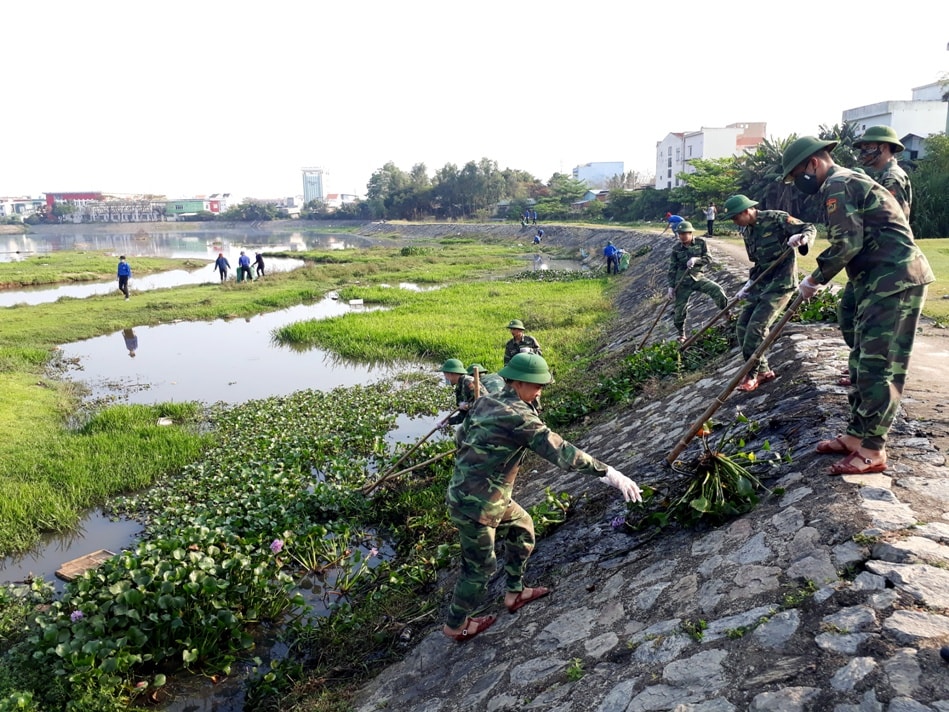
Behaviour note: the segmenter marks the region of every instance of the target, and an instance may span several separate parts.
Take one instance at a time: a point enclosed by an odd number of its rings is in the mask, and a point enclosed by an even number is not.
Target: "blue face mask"
[[[818,193],[820,188],[816,178],[816,174],[809,174],[805,172],[794,178],[794,186],[800,191],[806,195],[814,195]]]

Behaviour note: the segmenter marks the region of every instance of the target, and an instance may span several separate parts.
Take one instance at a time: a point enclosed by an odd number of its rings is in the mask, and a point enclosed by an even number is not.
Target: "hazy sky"
[[[719,0],[664,2],[616,0],[582,3],[518,0],[451,3],[444,0],[273,0],[269,2],[49,0],[43,3],[5,3],[0,59],[5,78],[0,116],[0,195],[35,195],[48,191],[153,192],[175,197],[226,191],[242,196],[279,197],[302,193],[301,166],[323,166],[327,192],[363,193],[372,172],[390,160],[405,171],[422,162],[431,174],[449,162],[460,166],[487,156],[500,166],[526,170],[541,179],[590,161],[624,161],[626,169],[653,174],[655,145],[669,133],[744,121],[767,121],[769,137],[816,133],[820,124],[839,124],[842,110],[886,100],[910,100],[912,88],[939,80],[949,68],[949,4],[943,1]]]

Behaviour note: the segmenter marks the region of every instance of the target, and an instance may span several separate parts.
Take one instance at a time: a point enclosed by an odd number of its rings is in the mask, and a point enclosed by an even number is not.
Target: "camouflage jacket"
[[[550,462],[566,470],[576,470],[596,476],[604,476],[608,466],[563,439],[542,422],[533,406],[522,401],[511,388],[506,388],[501,394],[483,397],[477,400],[456,435],[455,467],[447,492],[447,504],[453,510],[486,526],[497,527],[512,498],[512,492],[519,465],[527,450],[531,450]]]
[[[705,239],[698,237],[694,237],[692,243],[687,246],[678,241],[672,249],[668,274],[668,287],[673,288],[679,285],[685,275],[693,281],[697,281],[701,273],[707,265],[712,264]],[[698,261],[691,269],[687,269],[686,264],[691,257],[698,257]]]
[[[473,376],[467,375],[463,375],[454,386],[456,405],[460,411],[449,417],[448,423],[454,425],[461,423],[467,416],[467,409],[460,408],[463,405],[471,405],[478,397],[488,394],[484,383],[479,383],[479,391],[478,396],[475,396],[474,387],[474,380]]]
[[[749,272],[749,280],[755,280],[778,260],[782,260],[751,290],[751,296],[767,293],[779,293],[790,292],[797,287],[796,268],[796,251],[786,245],[790,236],[796,234],[804,234],[808,236],[809,242],[813,243],[816,237],[816,229],[814,225],[800,220],[783,211],[773,210],[757,210],[755,223],[747,227],[743,234],[744,243],[748,257],[754,263]]]
[[[830,246],[817,257],[818,266],[811,276],[816,282],[826,284],[844,267],[855,289],[858,302],[892,295],[912,287],[931,283],[935,277],[926,258],[915,244],[907,219],[892,194],[868,176],[840,166],[832,166],[818,194],[824,205]]]
[[[480,373],[480,382],[489,394],[497,394],[504,390],[505,384],[504,379],[496,373]]]
[[[527,349],[529,353],[533,353],[538,355],[542,355],[541,347],[535,338],[527,334],[522,334],[521,342],[517,342],[513,337],[505,344],[504,365],[506,365],[514,355]]]
[[[878,183],[884,186],[896,199],[905,216],[909,221],[912,203],[912,186],[908,175],[898,163],[897,158],[891,158],[884,166],[878,176],[874,176]]]

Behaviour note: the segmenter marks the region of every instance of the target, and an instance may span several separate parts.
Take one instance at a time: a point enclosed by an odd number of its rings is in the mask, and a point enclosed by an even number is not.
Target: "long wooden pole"
[[[644,338],[635,351],[641,350],[645,345],[654,329],[665,312],[666,309],[670,302],[674,300],[674,294],[671,298],[667,296],[655,320],[646,334]],[[680,279],[677,281],[676,286],[672,288],[674,293],[682,283],[691,270],[687,269]]]
[[[710,328],[737,303],[740,301],[736,296],[720,311],[697,332],[693,334],[680,345],[680,352],[684,351],[690,346],[706,331]],[[765,269],[749,286],[749,290],[755,286],[781,262],[789,255],[793,252],[793,248],[788,248]]]
[[[739,383],[750,371],[764,353],[777,338],[783,329],[805,299],[799,294],[789,306],[784,314],[752,355],[721,392],[702,414],[690,427],[688,431],[679,441],[675,448],[666,457],[667,464],[671,465],[687,446],[694,436],[702,426],[718,409],[722,405]]]
[[[439,454],[433,457],[397,472],[390,472],[384,475],[372,483],[363,486],[360,491],[364,494],[368,494],[385,482],[435,462],[456,452],[456,447]]]

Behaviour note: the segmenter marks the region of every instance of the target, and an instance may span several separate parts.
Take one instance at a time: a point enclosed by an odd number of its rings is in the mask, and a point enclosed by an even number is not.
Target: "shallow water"
[[[272,331],[293,322],[330,317],[363,308],[328,298],[314,304],[303,305],[251,317],[207,322],[184,322],[148,327],[132,327],[115,333],[62,346],[61,353],[66,360],[78,360],[78,364],[67,373],[68,377],[87,385],[94,399],[113,398],[121,402],[144,404],[191,401],[232,403],[289,394],[302,389],[330,390],[339,386],[351,386],[374,381],[408,369],[434,367],[408,363],[372,366],[347,362],[322,349],[298,350],[273,343]]]

